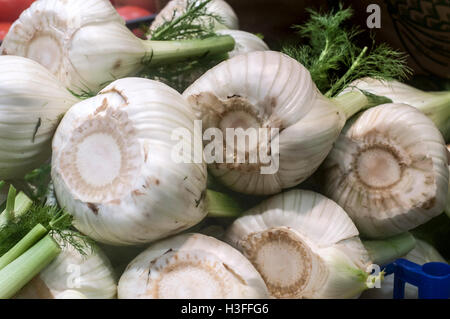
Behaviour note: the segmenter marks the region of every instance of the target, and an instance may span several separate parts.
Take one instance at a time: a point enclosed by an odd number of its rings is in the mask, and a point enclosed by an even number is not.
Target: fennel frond
[[[4,255],[17,243],[31,231],[36,225],[40,224],[46,228],[51,236],[58,240],[58,244],[63,248],[67,245],[72,245],[81,255],[87,255],[92,248],[92,241],[88,237],[76,232],[66,232],[73,229],[72,223],[73,217],[63,210],[56,206],[47,206],[40,204],[33,204],[29,210],[20,216],[16,216],[5,224],[0,229],[0,256]]]
[[[336,96],[351,82],[361,77],[368,76],[379,79],[405,79],[411,74],[411,70],[406,64],[406,55],[391,48],[386,44],[375,45],[374,35],[371,34],[372,43],[370,47],[361,47],[357,45],[357,37],[364,31],[356,27],[346,27],[345,23],[353,14],[353,10],[349,7],[345,9],[341,3],[337,12],[326,13],[309,9],[310,18],[305,24],[293,26],[301,38],[306,39],[308,44],[304,45],[294,44],[284,45],[282,51],[304,65],[310,71],[312,78],[321,92],[330,97]]]
[[[166,21],[154,30],[151,30],[147,36],[152,40],[159,40],[157,41],[170,40],[195,39],[211,37],[216,35],[214,31],[214,21],[221,23],[223,22],[221,17],[213,13],[208,12],[206,8],[207,4],[212,0],[188,0],[183,14],[177,17],[177,11],[174,11],[172,18]]]
[[[97,94],[93,91],[88,89],[80,89],[80,93],[78,93],[68,88],[68,91],[75,97],[81,100],[87,99],[92,97],[96,95]]]
[[[33,201],[41,203],[45,202],[47,193],[48,192],[49,184],[51,180],[51,164],[45,164],[40,167],[35,169],[29,173],[25,175],[24,180],[26,185],[22,185],[25,183],[21,183],[20,187],[21,186],[27,190],[27,195],[30,196]]]
[[[222,17],[208,11],[206,7],[211,0],[189,0],[180,17],[175,10],[171,18],[155,29],[149,31],[148,38],[155,41],[201,39],[216,36],[214,25],[215,21],[222,23]],[[146,67],[137,75],[140,77],[152,79],[160,81],[172,87],[181,93],[199,76],[228,57],[225,55],[212,56],[206,54],[206,56],[158,67],[150,66],[147,60],[141,63]],[[152,57],[147,55],[146,59],[151,61]]]

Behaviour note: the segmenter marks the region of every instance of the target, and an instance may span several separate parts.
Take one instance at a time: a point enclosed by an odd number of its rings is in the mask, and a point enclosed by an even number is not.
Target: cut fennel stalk
[[[72,227],[72,217],[55,207],[50,207],[33,204],[30,208],[30,200],[25,195],[15,196],[15,189],[11,185],[6,206],[6,219],[0,228],[0,298],[9,298],[13,296],[33,278],[38,273],[51,262],[66,245],[70,245],[81,254],[85,254],[88,247],[88,240],[83,236],[76,233],[69,234],[65,232]],[[57,244],[52,238],[57,235],[60,239]]]
[[[6,299],[12,297],[35,276],[50,263],[53,259],[57,257],[61,250],[60,246],[56,243],[50,235],[47,235],[34,245],[24,253],[0,271],[0,299]]]
[[[6,253],[0,257],[0,270],[4,268],[13,261],[24,253],[38,241],[47,234],[48,230],[40,224],[38,224],[23,238],[12,248]]]
[[[15,218],[16,217],[21,216],[29,210],[33,203],[31,199],[21,191],[18,195],[8,199],[10,203],[14,203],[13,207],[6,208],[0,215],[0,228],[4,226],[11,218],[10,214],[13,212]],[[11,190],[15,188],[11,185],[9,193],[11,193]]]
[[[97,246],[93,245],[91,251],[83,255],[71,245],[62,245],[61,237],[56,236],[55,241],[62,246],[62,251],[56,258],[14,296],[17,299],[88,299],[108,299],[115,298],[117,293],[117,279],[109,260]]]
[[[402,103],[410,105],[418,109],[432,120],[443,136],[446,142],[450,142],[450,91],[426,92],[415,88],[395,80],[381,80],[368,77],[364,77],[351,83],[341,94],[352,91],[359,90],[386,97],[392,100],[393,103]]]

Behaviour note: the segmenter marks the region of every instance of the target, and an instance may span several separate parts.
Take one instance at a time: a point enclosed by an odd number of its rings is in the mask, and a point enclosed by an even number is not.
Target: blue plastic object
[[[387,275],[393,273],[394,275],[394,290],[393,299],[404,299],[404,294],[405,284],[408,283],[417,287],[418,287],[418,299],[450,299],[450,265],[445,263],[437,262],[431,262],[423,265],[419,265],[405,259],[398,259],[393,263],[386,266],[385,271]]]

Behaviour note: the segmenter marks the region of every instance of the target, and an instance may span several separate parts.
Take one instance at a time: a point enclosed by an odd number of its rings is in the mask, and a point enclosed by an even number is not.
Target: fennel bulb
[[[406,255],[402,257],[413,262],[417,264],[422,265],[429,262],[441,262],[446,263],[446,261],[439,253],[435,248],[424,241],[420,240],[416,238],[416,244],[414,248]],[[394,276],[393,274],[385,276],[380,289],[375,288],[363,292],[360,298],[367,299],[393,299],[394,280]],[[418,288],[406,282],[405,287],[405,298],[410,299],[418,299]]]
[[[194,225],[203,219],[207,213],[205,205],[207,167],[202,163],[178,163],[172,159],[172,153],[177,141],[172,139],[173,131],[180,128],[192,134],[194,129],[194,118],[191,108],[178,92],[164,84],[151,80],[139,78],[127,78],[112,82],[96,96],[74,105],[66,114],[56,132],[53,140],[52,179],[57,199],[61,207],[65,207],[69,213],[73,215],[75,227],[85,234],[98,241],[114,245],[133,245],[148,242],[180,232]]]
[[[379,279],[370,276],[371,264],[393,259],[406,253],[413,248],[414,242],[411,236],[404,236],[390,241],[397,249],[382,251],[387,246],[377,243],[366,249],[358,236],[358,230],[344,210],[331,200],[317,193],[303,190],[292,190],[274,196],[264,201],[233,222],[226,234],[226,241],[243,253],[261,274],[272,296],[278,298],[354,298],[367,288],[369,283]]]
[[[145,66],[153,66],[211,54],[224,53],[233,48],[234,42],[232,38],[226,37],[216,37],[202,40],[168,41],[151,41],[139,39],[126,27],[125,23],[108,0],[79,0],[71,1],[49,0],[40,0],[33,3],[12,26],[5,38],[0,49],[0,53],[4,55],[14,55],[28,57],[38,62],[47,68],[68,88],[78,94],[97,92],[103,87],[116,79],[135,74]]]
[[[410,105],[417,108],[430,118],[440,130],[445,140],[450,143],[450,91],[432,92],[426,92],[415,88],[401,82],[392,80],[388,81],[366,77],[352,82],[342,93],[349,92],[353,90],[363,90],[373,94],[386,97],[392,100],[393,103],[401,103]]]
[[[93,247],[86,257],[79,252],[70,245],[64,245],[60,254],[16,295],[15,298],[22,299],[108,299],[116,298],[117,288],[117,282],[110,263],[108,259],[98,247]]]
[[[247,298],[268,298],[268,292],[263,280],[251,263],[240,253],[230,246],[212,237],[194,233],[180,235],[154,243],[131,262],[119,280],[118,289],[118,298],[123,299],[137,298],[142,299],[172,299]]]
[[[268,51],[269,49],[268,45],[260,38],[256,35],[248,32],[238,30],[234,30],[223,29],[215,32],[220,35],[228,35],[232,37],[235,42],[235,46],[233,50],[227,53],[230,58],[238,55],[255,51]]]
[[[7,179],[22,178],[29,172],[43,164],[51,155],[51,139],[61,118],[68,109],[79,100],[69,93],[65,87],[46,69],[34,61],[22,57],[10,56],[0,56],[0,180]]]
[[[92,246],[86,236],[73,231],[72,222],[73,217],[56,206],[50,206],[34,203],[23,193],[16,194],[16,189],[12,185],[9,190],[5,211],[0,216],[5,222],[0,228],[0,299],[13,297],[54,260],[68,244],[75,251],[84,256],[88,255],[87,251],[91,251]],[[41,285],[39,279],[36,284],[39,292]]]
[[[385,104],[367,110],[347,123],[331,152],[323,164],[319,174],[324,193],[339,204],[349,215],[355,223],[362,235],[372,238],[381,238],[391,236],[415,228],[441,213],[445,206],[448,188],[449,173],[446,148],[441,134],[432,121],[417,109],[405,104]]]
[[[225,138],[229,129],[249,131],[256,129],[266,133],[267,139],[257,138],[253,149],[231,145],[224,139],[223,162],[215,160],[209,165],[209,171],[221,182],[236,192],[251,194],[273,194],[294,186],[300,183],[312,174],[329,153],[347,118],[371,103],[361,92],[352,92],[333,99],[326,98],[317,90],[308,70],[295,60],[281,53],[273,51],[257,51],[236,56],[221,63],[208,71],[184,91],[183,96],[189,101],[195,112],[198,120],[202,120],[203,131],[219,128]],[[248,154],[255,149],[259,151],[258,158],[252,162]],[[270,159],[265,162],[261,159],[262,155]],[[245,160],[239,162],[239,156]]]
[[[88,299],[87,296],[75,290],[72,290],[68,289],[70,290],[66,290],[58,295],[56,299]]]
[[[221,21],[215,19],[212,21],[215,29],[239,29],[238,17],[230,5],[225,0],[211,0],[206,6],[206,12],[211,15],[217,16]],[[173,17],[177,18],[186,12],[187,5],[192,5],[196,6],[200,5],[203,1],[193,0],[171,0],[166,5],[158,14],[150,27],[150,31],[154,31],[166,21],[171,20]],[[198,20],[198,23],[210,23],[210,21],[205,18]]]

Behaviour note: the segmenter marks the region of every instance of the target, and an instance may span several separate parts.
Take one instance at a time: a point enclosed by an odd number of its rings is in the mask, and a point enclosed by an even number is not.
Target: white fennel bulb
[[[421,265],[431,262],[441,262],[446,263],[446,261],[442,255],[432,246],[426,242],[420,239],[416,239],[416,245],[404,258]]]
[[[118,291],[118,298],[123,299],[216,299],[267,298],[269,294],[262,278],[249,261],[239,252],[231,246],[212,237],[194,233],[180,235],[154,243],[131,262],[119,280]]]
[[[370,238],[382,238],[405,232],[422,224],[443,212],[447,198],[449,173],[446,146],[440,132],[429,118],[415,108],[405,104],[385,104],[369,109],[350,121],[346,126],[326,160],[319,174],[324,193],[339,204],[350,216],[357,226],[361,234]]]
[[[380,254],[375,251],[385,247],[378,243],[368,250],[358,237],[358,230],[344,210],[331,200],[317,193],[303,190],[292,190],[274,196],[248,211],[231,225],[226,234],[226,241],[239,250],[249,259],[262,276],[272,296],[278,298],[354,298],[367,288],[367,283],[371,282],[369,266],[381,259],[375,256],[382,256],[383,261],[395,258],[395,252],[388,250]],[[413,247],[409,236],[392,242],[399,251],[406,253]]]
[[[416,246],[406,255],[402,257],[417,264],[422,265],[429,262],[441,262],[446,263],[446,261],[439,253],[434,247],[424,241],[416,239]],[[391,275],[385,276],[380,288],[375,288],[364,291],[360,298],[367,299],[393,299],[394,280],[394,276],[392,273]],[[418,288],[408,283],[405,283],[405,299],[418,299]]]
[[[204,163],[180,163],[172,158],[172,152],[178,141],[172,138],[173,130],[182,129],[199,139],[194,133],[194,119],[191,108],[177,91],[159,82],[140,78],[126,78],[111,83],[95,97],[83,101],[73,106],[64,117],[55,134],[53,141],[52,178],[57,199],[61,207],[65,207],[74,217],[74,224],[83,233],[100,242],[115,245],[130,245],[144,243],[174,234],[195,225],[205,217],[206,168]]]
[[[57,295],[55,299],[88,299],[87,296],[75,290],[65,290],[65,291]]]
[[[238,17],[230,5],[225,0],[212,0],[206,5],[207,13],[218,16],[221,20],[220,22],[215,19],[213,21],[215,29],[239,29]],[[187,5],[192,2],[195,5],[199,5],[204,1],[188,0],[170,0],[167,4],[158,14],[150,27],[150,31],[156,30],[160,26],[166,21],[172,19],[172,17],[178,17],[185,13]],[[201,20],[199,23],[210,23],[211,19],[209,17]]]
[[[376,95],[384,96],[392,100],[393,103],[401,103],[410,105],[417,108],[430,118],[440,130],[445,140],[450,142],[450,91],[426,92],[415,88],[401,82],[392,80],[390,81],[382,80],[366,77],[353,82],[340,94],[360,89]]]
[[[352,92],[334,99],[325,98],[317,89],[308,70],[295,60],[284,54],[273,51],[257,51],[236,56],[221,63],[208,71],[184,91],[183,95],[191,104],[198,120],[202,120],[202,131],[216,128],[220,130],[223,137],[223,158],[219,160],[209,161],[209,171],[221,182],[235,191],[250,194],[274,194],[301,183],[315,171],[330,151],[347,118],[362,108],[369,105],[369,100],[361,92]],[[257,137],[254,148],[229,144],[226,140],[227,132],[231,129],[245,131],[250,139],[252,131],[261,132],[262,138]],[[250,151],[258,156],[252,159],[249,155]],[[205,139],[205,144],[211,143]]]
[[[98,247],[93,246],[91,251],[87,251],[87,255],[83,255],[69,244],[62,247],[63,248],[61,253],[37,276],[24,287],[15,297],[21,299],[106,299],[116,298],[117,293],[117,281],[109,260]]]
[[[0,48],[0,54],[23,56],[35,60],[50,70],[65,86],[78,93],[87,92],[97,92],[106,84],[116,79],[135,74],[147,65],[155,65],[163,63],[168,63],[189,57],[201,56],[207,52],[214,53],[221,45],[221,39],[214,38],[206,40],[168,41],[150,41],[137,38],[125,25],[124,21],[115,10],[109,0],[73,0],[69,1],[51,0],[40,0],[35,2],[26,10],[22,14],[11,27]],[[220,48],[218,53],[222,53],[232,49],[234,45],[233,39],[224,40],[232,42],[231,46],[224,51]]]
[[[51,155],[51,141],[55,130],[61,118],[68,109],[78,101],[48,70],[34,61],[22,57],[8,56],[0,56],[0,180],[7,179],[21,178],[27,173],[43,164]]]
[[[230,58],[238,55],[255,51],[265,51],[270,50],[268,46],[261,38],[254,34],[248,32],[237,30],[222,29],[215,32],[220,35],[228,35],[232,37],[235,41],[235,46],[233,50],[227,53]]]

